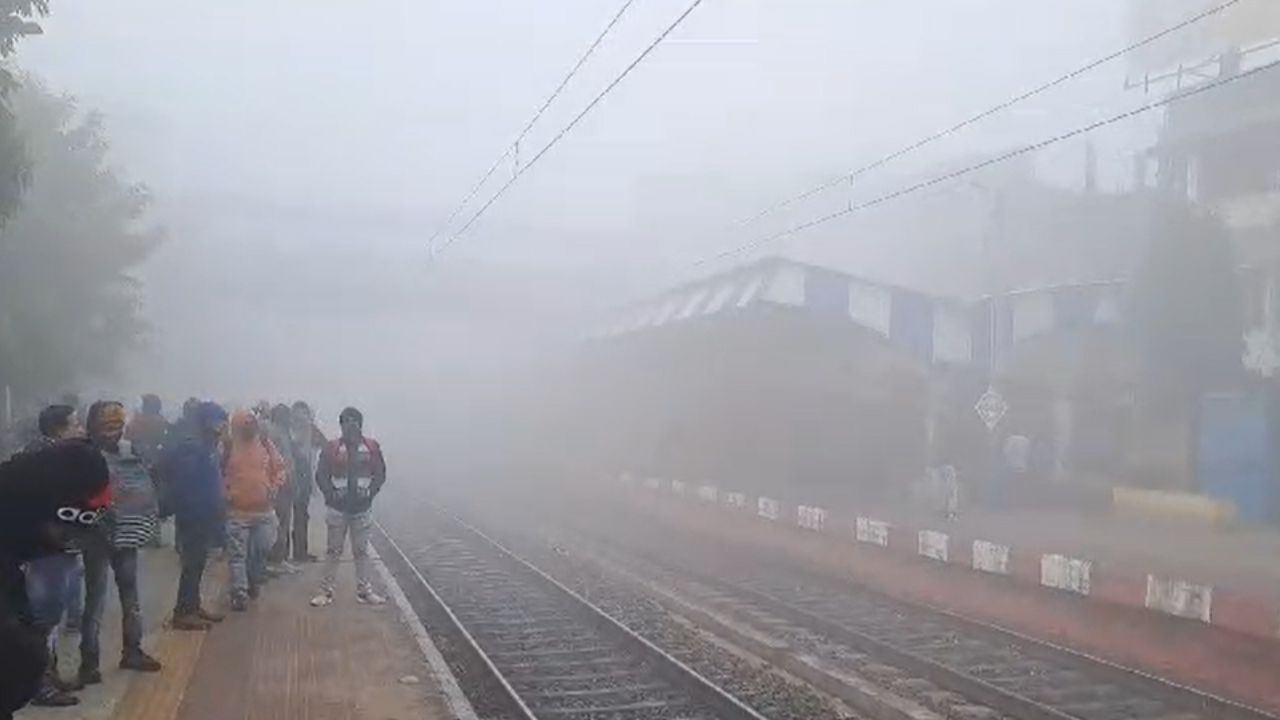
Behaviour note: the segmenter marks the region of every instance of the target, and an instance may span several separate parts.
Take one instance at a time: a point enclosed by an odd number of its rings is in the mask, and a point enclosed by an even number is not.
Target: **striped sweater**
[[[115,548],[136,548],[145,545],[157,531],[158,504],[155,486],[148,467],[141,456],[137,455],[128,441],[121,441],[116,451],[102,451],[108,465],[113,500],[102,527],[111,543]]]

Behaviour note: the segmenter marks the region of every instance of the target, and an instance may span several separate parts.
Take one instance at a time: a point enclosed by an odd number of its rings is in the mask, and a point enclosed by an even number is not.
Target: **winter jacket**
[[[178,522],[189,527],[203,526],[213,528],[220,526],[225,512],[222,472],[218,450],[198,434],[187,434],[165,449],[160,464],[162,476],[168,484],[170,505]]]
[[[57,440],[46,435],[40,434],[23,447],[20,452],[27,453],[34,453],[53,446],[57,443]],[[73,540],[68,540],[65,546],[65,552],[72,554],[80,554],[80,549]]]
[[[47,647],[48,633],[35,625],[21,565],[30,560],[57,552],[57,545],[48,543],[47,525],[53,520],[68,524],[78,532],[84,529],[84,513],[97,513],[110,505],[110,472],[103,455],[85,441],[61,443],[43,450],[21,455],[0,465],[0,662],[4,670],[0,675],[0,718],[8,717],[35,695],[49,662]]]
[[[24,445],[19,452],[29,453],[38,452],[55,444],[56,440],[45,435],[41,434]]]
[[[272,499],[284,484],[286,468],[285,463],[272,443],[262,435],[260,429],[254,439],[246,440],[241,437],[241,429],[250,423],[257,428],[257,420],[247,413],[237,412],[232,418],[229,444],[225,453],[223,470],[228,510],[231,515],[250,515],[273,512]]]
[[[367,511],[386,480],[386,470],[385,461],[379,445],[374,439],[365,437],[351,445],[341,438],[328,443],[321,454],[316,475],[316,483],[324,495],[327,507],[351,514]]]

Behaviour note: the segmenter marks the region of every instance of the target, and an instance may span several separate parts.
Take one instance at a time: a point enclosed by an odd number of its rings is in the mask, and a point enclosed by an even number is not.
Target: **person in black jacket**
[[[47,629],[37,625],[28,599],[23,565],[34,559],[61,552],[82,533],[96,524],[110,503],[109,474],[104,457],[84,440],[66,440],[43,449],[18,455],[0,465],[0,720],[7,720],[37,694],[48,667]]]
[[[39,692],[31,704],[40,706],[63,707],[76,705],[80,701],[69,691],[79,689],[76,683],[67,683],[60,677],[56,654],[58,634],[56,629],[68,611],[72,583],[84,583],[79,547],[69,546],[63,552],[50,554],[30,560],[25,567],[26,588],[35,624],[48,632],[47,646],[50,653],[49,670]],[[26,447],[22,452],[38,452],[79,434],[79,425],[74,405],[51,405],[41,412],[38,419],[40,436]],[[77,623],[80,619],[77,614],[74,619]]]

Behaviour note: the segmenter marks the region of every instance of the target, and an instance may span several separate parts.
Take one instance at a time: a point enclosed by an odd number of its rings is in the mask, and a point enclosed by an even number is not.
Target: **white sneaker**
[[[313,607],[325,607],[331,605],[334,599],[331,593],[326,592],[322,592],[311,599],[310,604]]]
[[[368,590],[357,594],[357,602],[361,604],[374,605],[382,605],[386,603],[387,599],[372,590]]]
[[[279,569],[283,574],[292,575],[298,574],[302,572],[302,568],[299,567],[288,561],[282,561],[279,565]]]

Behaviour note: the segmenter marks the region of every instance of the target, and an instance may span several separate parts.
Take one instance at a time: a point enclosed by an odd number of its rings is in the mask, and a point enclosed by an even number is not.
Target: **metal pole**
[[[988,392],[994,392],[997,367],[997,355],[999,348],[998,336],[999,326],[997,309],[999,300],[998,273],[994,262],[995,246],[1003,219],[1003,191],[999,189],[991,190],[993,202],[989,226],[984,245],[984,264],[987,270],[986,284],[989,301],[988,323],[989,351],[987,372],[988,380]],[[997,428],[999,421],[988,425],[989,456],[991,479],[990,485],[997,495],[1003,491],[997,476],[1000,471],[1000,458]],[[1002,504],[1002,498],[990,497],[988,501],[994,501],[998,505]]]
[[[994,247],[999,231],[999,227],[1003,220],[1003,190],[989,190],[993,197],[993,205],[983,246],[983,263],[986,270],[985,284],[989,301],[989,353],[987,370],[989,386],[994,387],[997,363],[996,355],[999,346],[997,341],[998,323],[997,305],[998,301],[998,276],[994,261]]]

